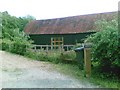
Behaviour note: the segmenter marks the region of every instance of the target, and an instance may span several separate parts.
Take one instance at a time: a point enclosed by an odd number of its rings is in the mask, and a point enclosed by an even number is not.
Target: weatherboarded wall
[[[85,32],[87,33],[83,33],[71,34],[44,34],[38,35],[40,34],[34,34],[30,35],[31,39],[34,40],[34,44],[41,45],[50,45],[51,43],[51,38],[54,37],[63,37],[64,39],[64,45],[73,45],[77,43],[75,42],[79,43],[82,43],[84,38],[89,35],[95,33],[93,32]]]

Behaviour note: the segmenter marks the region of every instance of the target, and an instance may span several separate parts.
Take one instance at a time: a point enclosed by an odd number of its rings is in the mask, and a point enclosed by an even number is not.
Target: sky
[[[8,11],[9,14],[13,16],[20,17],[21,17],[25,16],[30,15],[40,20],[41,19],[47,19],[56,18],[72,16],[87,14],[97,13],[108,12],[117,11],[118,9],[118,3],[120,0],[0,0],[0,10],[1,12],[6,11]]]

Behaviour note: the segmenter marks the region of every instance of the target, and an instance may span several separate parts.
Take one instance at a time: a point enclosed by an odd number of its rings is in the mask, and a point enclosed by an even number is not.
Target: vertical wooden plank
[[[84,51],[84,63],[85,75],[86,77],[90,77],[91,75],[91,49],[89,48],[85,48]]]
[[[64,49],[64,45],[62,43],[62,51]]]
[[[46,51],[48,52],[48,44],[46,47]]]
[[[64,40],[62,36],[62,50],[64,50]]]
[[[60,46],[60,43],[61,41],[60,37],[58,37],[58,46]]]
[[[54,50],[56,47],[56,38],[54,38]]]
[[[62,36],[62,43],[64,46],[64,40]]]
[[[51,50],[53,50],[53,38],[51,38]]]
[[[42,44],[40,47],[40,50],[42,50]]]
[[[36,50],[36,45],[35,47],[35,52]]]
[[[68,50],[68,44],[67,46],[67,52]]]

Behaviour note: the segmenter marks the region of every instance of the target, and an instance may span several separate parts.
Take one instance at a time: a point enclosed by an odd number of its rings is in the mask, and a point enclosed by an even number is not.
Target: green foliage
[[[24,55],[27,49],[31,47],[31,45],[32,41],[30,39],[29,41],[29,36],[24,33],[23,30],[19,30],[21,29],[25,26],[27,22],[24,21],[26,21],[26,19],[23,19],[22,22],[23,24],[22,26],[21,23],[21,22],[19,18],[12,16],[9,15],[8,12],[2,12],[2,42],[0,43],[2,46],[2,50],[4,50],[14,53],[22,55]],[[23,22],[26,22],[24,23]]]
[[[76,55],[74,51],[65,52],[55,51],[47,51],[49,52],[41,51],[36,51],[36,52],[32,50],[28,50],[25,55],[26,56],[33,59],[43,61],[47,61],[51,62],[56,63],[64,62],[68,60],[75,61],[75,59]]]
[[[2,38],[0,45],[2,46],[2,50],[9,51],[10,51],[9,45],[13,44],[12,43],[11,40],[4,38],[3,40]]]
[[[7,11],[3,12],[2,13],[2,22],[3,34],[5,31],[4,30],[8,29],[6,30],[19,28],[20,31],[23,31],[26,24],[31,21],[34,20],[35,20],[35,18],[31,16],[21,17],[18,18],[14,16],[9,15]]]
[[[80,70],[77,65],[73,64],[70,64],[60,63],[58,64],[54,64],[55,68],[56,69],[60,72],[65,74],[68,75],[72,76],[72,77],[77,79],[78,80],[83,82],[84,84],[86,80],[88,82],[89,82],[95,85],[95,86],[99,86],[99,88],[119,88],[118,84],[119,86],[120,84],[120,83],[117,79],[117,78],[112,79],[106,78],[102,75],[99,73],[97,72],[99,71],[92,73],[92,75],[89,79],[85,77],[84,77],[83,73],[85,72],[81,70]],[[105,78],[102,78],[103,77]]]
[[[27,50],[26,54],[24,55],[28,57],[39,61],[39,60],[42,61],[47,61],[55,63],[59,63],[60,61],[60,57],[61,53],[56,51],[51,51],[47,52],[43,51],[36,51],[36,52],[32,50]]]
[[[99,29],[99,32],[96,33],[87,38],[86,42],[92,42],[92,51],[93,61],[97,61],[99,66],[100,71],[105,73],[108,72],[110,74],[114,73],[117,74],[120,68],[120,61],[119,59],[120,55],[120,51],[119,53],[120,49],[118,47],[118,23],[116,19],[114,19],[110,21],[103,20],[96,22],[97,29]]]
[[[2,43],[0,43],[1,46],[2,44],[2,50],[8,51],[14,53],[18,54],[23,55],[26,53],[27,49],[29,49],[31,46],[31,42],[29,41],[22,40],[19,38],[17,38],[13,41],[12,41],[8,39],[4,38],[3,40],[2,38]]]
[[[33,20],[34,20],[36,19],[32,16],[29,15],[25,17],[20,17],[18,18],[19,22],[19,27],[20,31],[23,31],[27,23]]]
[[[0,39],[2,36],[2,13],[0,11]]]
[[[76,57],[76,53],[73,51],[67,51],[62,53],[61,54],[61,59],[64,60],[73,60],[74,61]]]

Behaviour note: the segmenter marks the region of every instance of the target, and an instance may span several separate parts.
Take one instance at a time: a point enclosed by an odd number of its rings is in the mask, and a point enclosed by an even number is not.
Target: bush
[[[2,48],[2,50],[14,53],[22,55],[24,55],[27,50],[27,48],[30,46],[27,44],[20,43],[22,44],[15,42],[11,41],[8,39],[3,39],[1,44]]]
[[[22,55],[24,55],[27,49],[31,47],[31,45],[32,41],[30,39],[29,41],[29,36],[24,33],[23,30],[23,29],[26,24],[27,23],[25,18],[21,19],[23,18],[19,18],[9,15],[8,12],[2,12],[2,18],[1,16],[2,20],[2,34],[1,39],[2,39],[0,43],[0,46],[2,46],[2,50],[8,51],[14,53]],[[22,22],[22,26],[21,24]]]
[[[68,51],[61,53],[61,59],[64,60],[75,60],[76,59],[76,55],[74,51]]]
[[[40,61],[38,60],[43,61],[47,61],[55,63],[62,63],[63,61],[63,63],[68,60],[75,61],[76,55],[74,51],[63,52],[57,51],[47,51],[49,52],[41,51],[36,51],[36,52],[33,50],[27,50],[27,53],[26,51],[25,56],[27,56],[27,57]]]
[[[93,61],[97,61],[98,63],[100,72],[105,72],[103,73],[109,72],[107,73],[111,74],[109,73],[114,74],[112,73],[117,74],[120,69],[120,63],[119,59],[120,55],[120,49],[118,47],[118,29],[117,20],[113,20],[108,22],[109,21],[103,20],[102,21],[98,21],[97,24],[97,26],[101,26],[103,27],[99,28],[100,31],[92,35],[86,39],[86,42],[92,42],[92,51]]]
[[[0,44],[2,48],[2,50],[9,51],[9,45],[7,44],[11,44],[11,41],[7,39],[2,39]]]
[[[59,63],[60,61],[60,52],[54,51],[50,52],[52,51],[47,52],[43,51],[36,51],[36,52],[33,50],[27,50],[26,54],[24,55],[26,56],[33,59],[40,61],[47,61],[55,63]]]
[[[8,51],[14,53],[22,55],[24,55],[25,51],[26,53],[27,48],[31,48],[32,44],[30,44],[34,41],[29,40],[29,36],[27,36],[24,32],[19,30],[18,28],[14,29],[5,29],[3,26],[3,32],[4,30],[3,36],[5,37],[2,37],[2,43],[1,41],[2,46],[2,50]]]

